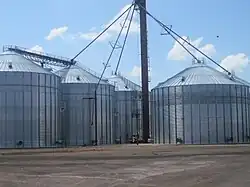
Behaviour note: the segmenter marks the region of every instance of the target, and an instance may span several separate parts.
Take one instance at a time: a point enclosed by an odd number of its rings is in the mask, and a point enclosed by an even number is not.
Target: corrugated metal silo
[[[114,113],[115,135],[117,142],[123,143],[127,143],[129,140],[134,134],[136,137],[138,132],[140,137],[142,136],[142,130],[141,97],[141,87],[133,82],[127,79],[120,74],[116,74],[118,75],[112,75],[109,79],[110,83],[112,83],[115,87],[115,98]]]
[[[249,84],[245,81],[218,71],[213,68],[208,66],[202,62],[195,63],[190,67],[185,69],[176,75],[155,87],[151,93],[151,105],[153,132],[152,134],[154,138],[155,143],[174,143],[197,144],[239,143],[248,142],[250,137],[250,128],[249,124],[250,116],[250,109],[249,100],[250,96],[249,91]]]
[[[10,148],[23,147],[27,148],[44,147],[50,147],[55,145],[56,141],[60,139],[59,112],[59,94],[60,78],[50,72],[45,70],[31,61],[20,55],[10,52],[6,52],[0,55],[0,148]]]
[[[64,139],[68,146],[75,146],[92,145],[95,140],[95,128],[96,124],[94,118],[95,114],[94,105],[95,102],[94,97],[95,90],[99,79],[99,77],[77,65],[73,65],[75,66],[68,67],[58,71],[57,74],[62,77],[62,97],[63,99],[62,120],[64,132]],[[98,144],[110,144],[114,142],[113,135],[113,122],[112,117],[113,111],[113,102],[114,86],[110,85],[107,80],[101,80],[97,90],[97,138]]]

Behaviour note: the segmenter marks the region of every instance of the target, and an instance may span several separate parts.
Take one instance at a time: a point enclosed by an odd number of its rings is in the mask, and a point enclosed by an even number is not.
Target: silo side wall
[[[249,118],[250,120],[249,109],[249,87],[242,85],[193,85],[189,86],[170,87],[153,89],[151,93],[152,118],[153,134],[155,143],[175,143],[179,140],[186,144],[209,144],[232,143],[242,143],[249,142]]]
[[[21,147],[26,148],[51,147],[56,145],[55,144],[60,135],[59,110],[59,90],[60,78],[54,75],[37,73],[27,72],[0,72],[0,139],[0,148],[19,148]]]
[[[138,132],[140,137],[142,136],[142,125],[141,96],[141,92],[135,91],[116,91],[115,94],[115,103],[114,108],[115,106],[114,117],[116,131],[115,136],[117,141],[121,143],[128,143],[131,138],[133,135],[137,135],[137,131]]]
[[[96,84],[81,84],[67,83],[62,85],[63,98],[62,102],[65,104],[65,109],[62,113],[62,122],[64,130],[64,135],[67,146],[75,146],[92,145],[95,138],[95,122],[94,95],[94,91],[96,87]],[[113,107],[114,87],[109,85],[99,85],[97,92],[97,124],[98,144],[112,144],[114,141],[113,134]]]

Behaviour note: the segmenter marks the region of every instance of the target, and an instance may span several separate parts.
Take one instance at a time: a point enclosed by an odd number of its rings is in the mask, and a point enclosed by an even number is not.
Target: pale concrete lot
[[[0,150],[0,187],[33,187],[37,186],[50,187],[73,187],[77,186],[90,187],[143,187],[150,186],[165,187],[169,186],[174,187],[229,187],[233,186],[242,187],[250,187],[250,146],[246,145],[228,146],[193,146],[143,145],[141,146],[127,145],[121,146],[112,146],[98,147],[95,152],[92,148],[84,148],[48,150]]]

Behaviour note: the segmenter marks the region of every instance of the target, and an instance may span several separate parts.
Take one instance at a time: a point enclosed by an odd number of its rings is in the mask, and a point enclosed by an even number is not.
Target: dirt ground
[[[169,186],[174,187],[234,187],[250,187],[250,146],[246,145],[224,146],[189,146],[147,145],[138,146],[126,145],[122,146],[108,146],[95,148],[84,148],[44,150],[0,150],[0,187],[33,187],[37,186],[48,187],[74,187],[78,186],[89,187],[144,187],[149,186],[154,187],[165,187]]]

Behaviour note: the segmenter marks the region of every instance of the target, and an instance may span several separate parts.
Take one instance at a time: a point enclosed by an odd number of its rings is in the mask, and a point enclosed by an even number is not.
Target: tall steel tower
[[[145,142],[148,142],[149,134],[149,94],[148,81],[149,83],[148,76],[148,54],[147,35],[147,14],[145,10],[146,10],[146,0],[137,0],[134,2],[139,5],[138,8],[139,8],[140,16],[140,33],[141,53],[141,68],[142,92],[142,100],[143,128],[143,138]]]

